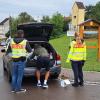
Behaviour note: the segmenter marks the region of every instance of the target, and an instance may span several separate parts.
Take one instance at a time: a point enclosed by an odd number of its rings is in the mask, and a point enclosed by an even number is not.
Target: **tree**
[[[18,23],[22,23],[31,22],[37,22],[31,17],[33,16],[30,16],[27,12],[23,12],[19,14],[18,19]]]
[[[68,25],[71,21],[71,16],[67,17],[64,17],[64,25],[63,30],[65,33],[68,29],[69,31],[69,25]]]
[[[89,5],[90,6],[86,6],[86,19],[90,19],[88,18],[94,19],[100,21],[100,0],[95,6]]]
[[[23,23],[32,22],[36,22],[36,20],[34,20],[34,18],[25,12],[23,12],[19,14],[18,17],[14,18],[12,17],[10,17],[10,30],[8,34],[11,34],[13,37],[13,35],[16,31],[17,29],[17,25]]]
[[[63,33],[64,22],[64,18],[61,14],[57,12],[57,13],[54,14],[50,20],[50,24],[51,22],[54,26],[54,28],[52,34],[53,37],[57,36]]]
[[[96,5],[97,6],[94,6],[93,10],[92,8],[93,12],[93,18],[100,21],[100,0]]]
[[[41,22],[46,23],[48,23],[50,20],[49,16],[43,16]]]
[[[86,11],[85,9],[86,13],[85,16],[86,14],[85,19],[88,20],[86,19],[91,19],[93,17],[92,14],[93,10],[92,12],[94,6],[91,5],[87,6],[86,7]]]
[[[10,29],[8,35],[9,33],[12,37],[15,32],[16,32],[18,23],[18,18],[16,18],[10,17]]]

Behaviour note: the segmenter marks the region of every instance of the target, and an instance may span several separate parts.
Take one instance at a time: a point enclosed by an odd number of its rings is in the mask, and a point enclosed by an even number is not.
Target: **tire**
[[[3,60],[3,70],[6,71],[5,64]]]
[[[7,79],[11,84],[11,71],[9,67],[9,64],[7,64],[8,69],[7,70]]]
[[[11,83],[12,80],[11,75],[11,69],[10,68],[11,64],[10,61],[7,65],[8,68],[7,73],[7,78],[10,83]]]
[[[11,79],[12,81],[11,76],[11,75],[9,71],[7,73],[7,78],[10,83],[11,83]]]

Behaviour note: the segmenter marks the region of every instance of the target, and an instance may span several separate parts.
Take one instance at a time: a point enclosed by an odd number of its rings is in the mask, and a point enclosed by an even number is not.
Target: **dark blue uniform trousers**
[[[82,61],[71,61],[72,68],[74,75],[74,83],[78,84],[80,83],[78,82],[83,83],[83,73],[82,69],[83,65],[82,66]]]

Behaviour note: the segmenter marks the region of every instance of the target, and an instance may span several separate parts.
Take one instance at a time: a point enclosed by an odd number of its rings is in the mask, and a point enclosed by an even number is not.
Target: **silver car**
[[[53,47],[49,42],[50,36],[52,32],[53,28],[53,25],[52,24],[42,23],[28,23],[24,24],[21,24],[17,26],[17,30],[18,29],[24,30],[24,36],[29,42],[31,46],[32,49],[36,43],[46,48],[48,52],[50,55],[50,60],[53,66],[50,69],[50,78],[56,79],[56,77],[57,79],[61,71],[61,62],[60,55],[58,55],[58,54]],[[24,76],[35,76],[36,68],[37,67],[35,61],[32,59],[27,59],[26,63],[26,67],[24,69]],[[11,80],[11,74],[12,64],[12,60],[6,55],[4,55],[3,58],[3,67],[5,71],[6,69],[7,73],[7,75],[10,82]],[[44,75],[45,73],[45,68],[42,68],[41,71],[41,75]]]

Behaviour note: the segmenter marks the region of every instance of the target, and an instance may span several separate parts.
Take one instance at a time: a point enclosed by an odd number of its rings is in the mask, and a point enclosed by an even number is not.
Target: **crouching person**
[[[42,86],[44,88],[48,88],[47,82],[49,77],[50,72],[50,68],[52,65],[50,62],[49,55],[48,51],[43,47],[37,44],[35,44],[34,49],[34,53],[33,53],[34,55],[34,59],[36,59],[37,67],[36,73],[37,81],[37,86],[40,87]],[[46,71],[45,76],[44,82],[43,85],[41,84],[40,77],[41,76],[40,73],[41,68],[45,68]]]

